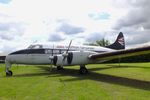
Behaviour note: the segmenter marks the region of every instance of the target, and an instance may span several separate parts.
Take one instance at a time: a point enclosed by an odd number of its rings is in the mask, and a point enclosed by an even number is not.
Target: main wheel
[[[61,66],[57,66],[57,70],[63,70],[63,67]]]
[[[88,73],[88,69],[87,71],[86,67],[80,67],[80,72],[79,70],[80,74],[87,74]]]
[[[10,71],[6,72],[6,76],[12,76],[13,74],[13,72],[9,70]]]

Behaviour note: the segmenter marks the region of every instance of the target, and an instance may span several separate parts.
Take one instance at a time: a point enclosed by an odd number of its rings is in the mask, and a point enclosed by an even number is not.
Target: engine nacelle
[[[64,58],[63,54],[62,54],[55,56],[54,57],[53,61],[54,65],[58,66],[67,65],[83,65],[88,64],[92,61],[88,59],[88,57],[91,53],[92,54],[96,52],[84,51],[71,51],[73,52],[68,52],[68,54],[64,60]]]

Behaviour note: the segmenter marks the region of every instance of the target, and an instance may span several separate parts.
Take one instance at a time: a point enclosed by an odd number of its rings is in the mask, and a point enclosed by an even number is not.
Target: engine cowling
[[[89,55],[94,53],[95,52],[85,51],[71,51],[73,52],[68,52],[68,53],[65,59],[64,58],[63,54],[62,54],[55,56],[54,57],[53,61],[54,65],[58,66],[69,65],[82,65],[89,64],[91,62],[88,58]]]

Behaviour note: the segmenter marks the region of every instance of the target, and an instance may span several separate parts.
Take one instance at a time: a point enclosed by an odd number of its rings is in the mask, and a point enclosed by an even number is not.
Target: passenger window
[[[65,50],[61,50],[60,54],[61,53],[62,54],[67,51]]]
[[[53,50],[53,54],[59,54],[60,52],[60,50]]]
[[[52,54],[52,50],[45,50],[45,54]]]

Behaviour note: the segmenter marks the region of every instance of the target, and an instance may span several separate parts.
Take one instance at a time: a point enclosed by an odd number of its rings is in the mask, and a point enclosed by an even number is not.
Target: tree
[[[109,40],[105,40],[104,38],[100,40],[98,40],[92,43],[88,43],[87,45],[98,46],[105,46],[110,44]]]
[[[105,46],[110,44],[111,43],[107,40],[104,39],[104,38],[101,40],[97,40],[96,43],[98,46]]]

